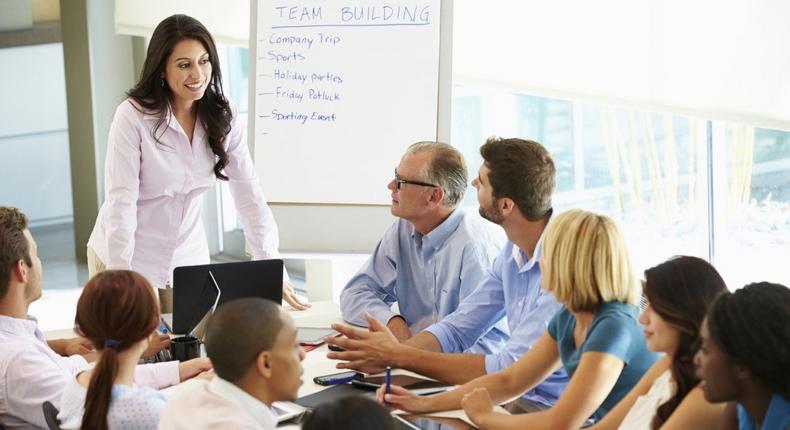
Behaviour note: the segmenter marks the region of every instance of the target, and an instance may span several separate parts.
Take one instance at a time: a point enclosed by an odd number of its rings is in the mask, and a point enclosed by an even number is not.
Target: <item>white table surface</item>
[[[319,347],[306,353],[306,357],[302,363],[304,373],[302,377],[303,381],[298,393],[300,398],[328,388],[313,382],[313,377],[345,371],[336,368],[337,361],[328,359],[326,355],[329,351],[327,345],[323,344]],[[286,305],[285,308],[293,319],[297,327],[328,327],[333,323],[342,322],[339,305],[330,301],[313,302],[310,309],[303,311],[296,311]],[[46,339],[69,338],[75,336],[73,329],[68,328],[43,332]],[[470,422],[462,410],[456,410],[429,414],[428,415],[462,419],[466,422]],[[408,374],[415,375],[414,373],[398,369],[393,370],[392,374]],[[299,408],[299,405],[292,404],[293,407]]]

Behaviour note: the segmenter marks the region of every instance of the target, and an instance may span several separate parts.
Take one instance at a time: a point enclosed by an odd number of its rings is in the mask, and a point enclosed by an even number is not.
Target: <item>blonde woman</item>
[[[386,401],[398,408],[415,413],[462,408],[479,427],[490,429],[555,429],[578,428],[591,420],[599,420],[624,397],[659,357],[647,349],[641,326],[637,321],[638,309],[636,305],[641,291],[632,269],[624,241],[614,222],[608,217],[580,210],[573,210],[561,214],[551,221],[544,235],[544,253],[541,265],[543,289],[552,292],[563,307],[551,320],[541,339],[512,366],[500,372],[480,377],[449,392],[427,397],[419,397],[400,387],[393,387],[391,393],[386,395],[381,389],[377,394],[379,401]],[[538,384],[562,365],[571,380],[553,408],[545,411],[518,415],[504,415],[493,411],[494,404],[516,397]]]

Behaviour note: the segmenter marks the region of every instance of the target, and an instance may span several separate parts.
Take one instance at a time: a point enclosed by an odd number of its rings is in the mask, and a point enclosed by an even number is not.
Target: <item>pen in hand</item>
[[[386,401],[386,397],[389,393],[390,395],[391,387],[391,367],[387,365],[386,369],[385,380],[386,385],[385,386],[385,397],[384,404],[385,406],[389,406],[388,402]]]

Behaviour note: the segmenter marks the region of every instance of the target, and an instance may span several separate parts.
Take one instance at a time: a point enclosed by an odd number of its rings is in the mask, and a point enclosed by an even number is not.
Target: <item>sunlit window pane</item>
[[[612,216],[624,231],[636,268],[640,272],[674,255],[683,254],[707,257],[707,195],[705,136],[704,122],[695,119],[594,105],[588,105],[497,90],[456,85],[454,89],[452,143],[461,149],[473,171],[480,166],[479,148],[487,136],[518,137],[539,141],[552,153],[557,169],[556,210],[583,208]],[[477,206],[475,194],[470,190],[463,203],[469,206]]]
[[[725,128],[724,156],[725,160],[721,183],[725,184],[716,196],[723,201],[717,207],[716,219],[717,227],[715,261],[731,288],[737,288],[751,282],[768,281],[790,285],[790,272],[787,268],[787,258],[790,247],[790,133],[738,125],[728,124]]]

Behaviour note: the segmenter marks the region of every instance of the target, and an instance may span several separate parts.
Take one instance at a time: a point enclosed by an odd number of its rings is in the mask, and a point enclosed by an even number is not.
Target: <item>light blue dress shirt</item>
[[[477,289],[462,302],[456,311],[438,323],[426,329],[438,339],[444,353],[459,353],[467,348],[483,333],[505,316],[510,334],[504,349],[496,353],[487,354],[485,358],[486,372],[490,374],[507,368],[531,348],[534,343],[543,336],[548,323],[561,306],[557,303],[552,294],[542,290],[540,283],[541,274],[538,262],[542,248],[542,238],[536,248],[534,257],[530,259],[512,242],[508,241]],[[569,380],[563,370],[558,370],[536,387],[524,394],[523,398],[550,406],[554,404]]]
[[[359,273],[352,278],[341,293],[340,305],[343,318],[352,324],[367,326],[363,313],[368,312],[375,318],[385,324],[397,314],[390,307],[397,301],[399,313],[406,321],[413,335],[455,311],[461,301],[473,292],[504,242],[504,238],[497,227],[490,225],[476,214],[468,214],[457,208],[444,222],[425,235],[417,232],[411,223],[401,218],[388,229]],[[477,353],[489,353],[503,348],[508,333],[502,317],[493,322],[464,348]]]

